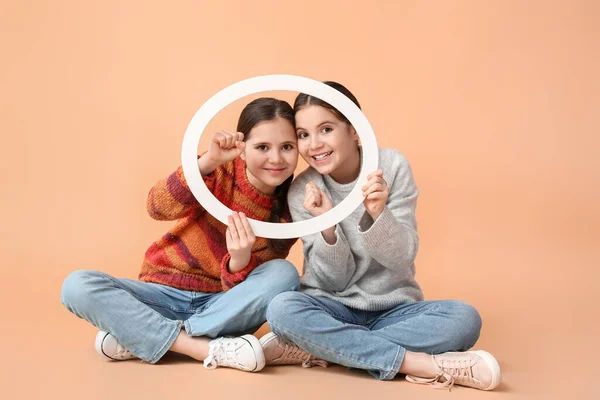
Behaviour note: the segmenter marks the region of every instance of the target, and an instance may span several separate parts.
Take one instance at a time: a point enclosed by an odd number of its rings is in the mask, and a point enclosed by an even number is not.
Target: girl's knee
[[[294,310],[297,308],[299,302],[304,295],[302,293],[294,291],[286,292],[277,295],[269,304],[267,310],[267,321],[273,325],[286,325],[289,318],[296,318]]]
[[[482,320],[480,315],[478,311],[471,305],[467,303],[463,302],[459,302],[460,304],[458,307],[459,311],[460,319],[465,326],[472,332],[476,332],[478,336],[482,326]]]
[[[69,309],[74,308],[85,302],[90,290],[93,286],[92,283],[99,273],[95,271],[81,270],[77,270],[68,275],[63,283],[61,293],[61,302]]]
[[[458,342],[457,346],[459,350],[466,350],[474,346],[479,338],[482,325],[482,320],[478,311],[470,304],[460,301],[453,301],[452,308],[453,317],[456,322],[457,335]]]
[[[275,289],[283,292],[288,291],[294,291],[299,290],[300,284],[298,271],[292,263],[283,259],[274,259],[262,265],[269,273],[269,286]]]

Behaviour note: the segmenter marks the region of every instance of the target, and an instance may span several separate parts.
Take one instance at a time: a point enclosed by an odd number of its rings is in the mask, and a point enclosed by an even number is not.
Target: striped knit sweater
[[[288,240],[285,252],[276,252],[268,248],[267,238],[257,238],[252,250],[251,260],[243,270],[233,274],[228,271],[229,254],[227,249],[225,236],[226,226],[204,210],[192,194],[185,180],[181,165],[177,170],[166,178],[161,180],[150,190],[147,203],[148,214],[156,220],[177,220],[176,224],[160,239],[152,244],[147,251],[139,276],[140,281],[157,283],[185,290],[211,293],[226,291],[243,281],[253,269],[265,262],[273,259],[286,257],[296,239]],[[273,197],[260,192],[248,181],[245,170],[245,162],[239,157],[234,160],[221,166],[203,178],[208,188],[221,202],[232,210],[244,212],[247,217],[268,222],[273,201]],[[287,206],[279,222],[290,222],[291,218]]]

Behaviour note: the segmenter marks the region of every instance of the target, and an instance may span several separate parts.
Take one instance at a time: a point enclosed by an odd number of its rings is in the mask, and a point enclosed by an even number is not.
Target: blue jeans
[[[134,355],[150,363],[156,363],[169,349],[181,331],[183,323],[188,335],[213,338],[225,335],[235,336],[256,331],[266,320],[267,306],[274,297],[283,292],[299,289],[299,277],[295,268],[289,261],[278,259],[264,263],[249,274],[245,281],[225,292],[205,293],[182,290],[163,285],[113,277],[105,273],[94,271],[75,271],[66,278],[62,288],[61,301],[73,314],[112,334]]]
[[[363,311],[350,308],[334,300],[322,297],[315,297],[299,292],[290,292],[277,295],[270,304],[267,311],[267,320],[272,331],[286,340],[294,343],[304,350],[322,359],[351,368],[364,369],[379,380],[391,380],[396,376],[407,351],[435,354],[451,351],[465,351],[472,347],[478,339],[481,327],[481,319],[478,313],[471,305],[458,301],[424,301],[399,305],[389,310],[376,312]]]

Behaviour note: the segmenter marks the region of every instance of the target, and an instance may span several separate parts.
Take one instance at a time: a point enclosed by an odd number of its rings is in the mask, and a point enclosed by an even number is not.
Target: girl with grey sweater
[[[267,309],[267,319],[272,331],[261,339],[267,365],[297,364],[326,366],[327,361],[353,368],[366,370],[379,380],[392,380],[400,372],[411,382],[431,385],[437,388],[450,388],[455,384],[486,390],[494,389],[501,381],[499,364],[490,353],[483,351],[467,351],[478,341],[482,319],[473,307],[461,301],[424,301],[422,292],[415,278],[415,259],[418,248],[417,224],[415,214],[418,193],[408,160],[394,149],[379,149],[379,170],[371,172],[363,188],[364,203],[336,226],[302,238],[305,258],[300,292],[286,292],[275,297]],[[310,166],[293,181],[288,194],[289,207],[294,221],[306,220],[326,212],[342,201],[353,188],[361,170],[361,154],[358,134],[345,116],[326,102],[305,94],[299,94],[294,105],[299,152]],[[324,82],[347,96],[360,108],[358,101],[348,89],[336,82]]]

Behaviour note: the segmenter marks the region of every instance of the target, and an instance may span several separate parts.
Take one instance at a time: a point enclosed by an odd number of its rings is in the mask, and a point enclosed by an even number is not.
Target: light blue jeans
[[[270,304],[267,311],[267,320],[272,331],[286,340],[294,343],[304,350],[322,359],[351,368],[366,370],[379,380],[391,380],[396,376],[407,351],[435,354],[451,351],[465,351],[472,347],[478,339],[481,327],[481,319],[478,313],[472,306],[460,301],[424,301],[399,305],[389,310],[377,312],[361,311],[347,307],[336,301],[322,297],[315,297],[299,292],[289,292],[278,295]]]
[[[274,297],[283,292],[299,290],[299,276],[294,266],[286,260],[276,259],[265,263],[253,270],[244,281],[226,292],[205,293],[182,290],[163,285],[113,277],[103,272],[79,270],[72,273],[63,282],[61,301],[73,314],[112,334],[134,355],[150,363],[155,363],[168,351],[180,332],[183,324],[188,335],[213,338],[225,335],[235,336],[256,331],[266,320],[267,306]]]

